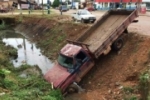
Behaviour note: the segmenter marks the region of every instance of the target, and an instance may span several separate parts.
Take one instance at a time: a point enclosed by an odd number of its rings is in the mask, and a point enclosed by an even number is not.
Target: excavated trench
[[[15,29],[14,31],[15,27],[14,28],[10,27],[12,28],[7,28],[7,31],[6,29],[1,31],[0,30],[0,34],[2,34],[2,41],[7,45],[9,45],[17,49],[18,56],[17,58],[12,60],[12,64],[13,63],[15,67],[18,67],[22,65],[23,64],[34,65],[38,65],[41,70],[43,74],[45,74],[47,70],[53,66],[53,62],[45,56],[42,54],[42,50],[39,48],[37,48],[36,44],[29,39],[30,38],[25,37],[27,33],[21,32],[22,33],[16,31]],[[7,18],[3,18],[1,19],[0,20],[0,25],[3,24],[7,25],[11,25],[15,23],[15,19],[9,18],[11,19]]]
[[[0,18],[0,24],[4,23],[3,22],[2,18],[1,20]]]
[[[132,26],[131,28],[134,29],[134,34],[129,34],[128,39],[123,47],[120,52],[116,53],[111,53],[103,58],[99,59],[95,67],[84,79],[81,84],[82,87],[88,91],[85,93],[79,94],[75,94],[75,96],[70,95],[70,98],[65,100],[93,100],[91,99],[98,100],[119,100],[123,99],[124,95],[129,97],[134,95],[136,96],[140,96],[140,91],[135,90],[131,95],[124,92],[125,87],[133,89],[138,86],[139,81],[138,78],[141,72],[149,66],[149,54],[150,46],[149,41],[150,43],[150,38],[148,37],[142,36],[135,33],[136,28]],[[34,54],[33,51],[37,51],[35,49],[36,45],[32,42],[27,40],[31,40],[33,39],[39,43],[44,40],[56,40],[56,38],[57,37],[60,36],[65,33],[68,36],[64,38],[70,38],[73,40],[82,34],[83,30],[87,30],[87,27],[75,26],[74,23],[71,27],[71,24],[58,23],[54,20],[49,22],[49,24],[47,20],[31,18],[27,18],[23,23],[14,28],[18,31],[23,35],[29,38],[22,38],[17,40],[18,36],[14,38],[14,39],[11,43],[15,42],[16,48],[22,52],[22,55],[28,55],[23,58],[29,57],[30,58],[28,50],[28,49],[32,50],[29,52]],[[48,41],[44,42],[46,41],[42,42],[45,48],[43,49],[47,52],[51,49],[55,48],[55,45],[56,45],[57,48],[59,45],[53,44],[49,45],[51,44],[46,45]],[[49,38],[54,35],[54,34],[45,34],[49,31],[52,31],[57,36],[52,38]],[[36,57],[30,59],[32,63],[34,58],[39,58],[42,54],[38,52]],[[51,30],[56,27],[55,26],[59,28],[56,28],[56,34],[55,30]],[[3,38],[3,41],[5,41],[9,38]],[[64,41],[58,42],[60,43],[66,43],[64,39]],[[131,77],[137,77],[135,78],[129,79],[127,79]],[[139,24],[135,24],[140,27],[141,23]],[[146,26],[150,27],[149,22]],[[146,24],[142,24],[144,28]],[[41,62],[42,60],[38,61],[34,61],[37,62]],[[29,46],[24,46],[25,43],[27,45]],[[21,44],[21,48],[18,48],[19,47]],[[23,43],[23,41],[27,42]],[[20,60],[23,61],[24,64],[24,60]],[[149,18],[147,21],[148,22]]]
[[[4,23],[8,25],[15,25],[16,23],[16,19],[14,18],[1,17],[0,18],[0,24]]]
[[[83,31],[84,28],[84,30],[88,27],[86,26],[81,26],[83,27],[76,25],[72,24],[71,26],[68,22],[64,25],[62,23],[58,22],[57,21],[56,16],[55,19],[49,20],[42,18],[25,17],[21,22],[17,23],[17,22],[19,18],[1,18],[0,21],[2,24],[3,22],[7,25],[14,25],[14,24],[16,25],[12,27],[14,31],[9,30],[9,28],[6,30],[0,32],[0,33],[4,32],[5,36],[3,36],[3,41],[8,45],[10,45],[14,47],[18,50],[18,58],[15,60],[13,60],[13,64],[17,67],[21,65],[21,64],[38,65],[44,74],[45,74],[47,70],[53,66],[53,61],[49,60],[52,58],[54,60],[57,56],[57,51],[55,50],[61,50],[58,48],[61,48],[66,42],[66,36],[74,37],[75,37],[74,40],[79,34],[80,36],[79,31]],[[70,29],[70,28],[75,31],[69,33]],[[74,33],[76,33],[77,34],[73,36]],[[57,45],[61,43],[63,44],[59,45]],[[68,34],[70,35],[66,35],[66,33]],[[58,19],[60,19],[59,16]],[[68,27],[65,26],[67,25]],[[50,53],[53,52],[55,53]]]

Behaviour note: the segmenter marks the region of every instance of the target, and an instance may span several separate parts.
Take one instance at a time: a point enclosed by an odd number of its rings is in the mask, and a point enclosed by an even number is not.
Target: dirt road
[[[139,16],[137,19],[140,21],[137,23],[133,23],[128,27],[130,28],[128,28],[130,32],[132,32],[144,35],[150,36],[150,31],[149,33],[150,29],[150,21],[149,23],[150,19],[150,16]]]

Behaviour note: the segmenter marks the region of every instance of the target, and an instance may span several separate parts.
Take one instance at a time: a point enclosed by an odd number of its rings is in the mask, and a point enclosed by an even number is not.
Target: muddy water
[[[13,63],[15,67],[18,67],[23,64],[36,65],[38,65],[44,75],[47,71],[47,70],[53,66],[53,62],[52,62],[45,56],[41,54],[41,50],[39,48],[38,49],[34,43],[32,43],[23,37],[22,36],[18,36],[18,34],[17,33],[13,33],[13,36],[12,33],[9,32],[9,34],[12,34],[10,35],[12,36],[8,35],[4,37],[3,38],[3,42],[7,43],[6,44],[6,45],[10,45],[17,49],[18,51],[18,58],[14,60],[12,60]]]

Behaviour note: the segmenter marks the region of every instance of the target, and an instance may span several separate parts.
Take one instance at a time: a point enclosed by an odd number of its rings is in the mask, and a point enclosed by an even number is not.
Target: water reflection
[[[35,44],[31,43],[26,39],[20,38],[4,38],[3,41],[4,43],[5,41],[6,45],[10,45],[16,48],[17,50],[18,48],[18,58],[15,60],[13,60],[13,63],[15,67],[17,67],[21,65],[27,63],[25,64],[34,65],[38,65],[40,69],[41,69],[43,74],[44,74],[48,71],[47,70],[53,66],[53,63],[46,57],[41,54],[40,49],[36,48]]]

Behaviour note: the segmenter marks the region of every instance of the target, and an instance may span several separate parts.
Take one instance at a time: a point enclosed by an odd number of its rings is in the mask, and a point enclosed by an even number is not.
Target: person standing
[[[62,14],[62,3],[59,8],[60,12],[61,16]]]

